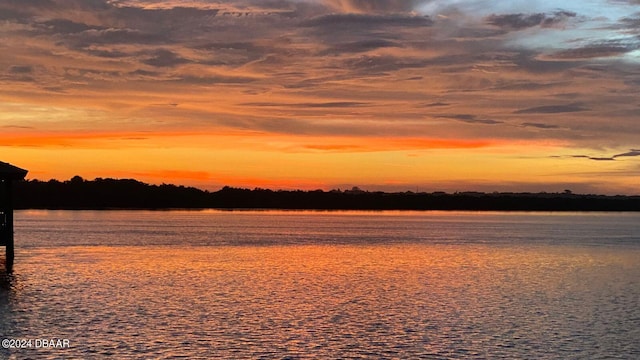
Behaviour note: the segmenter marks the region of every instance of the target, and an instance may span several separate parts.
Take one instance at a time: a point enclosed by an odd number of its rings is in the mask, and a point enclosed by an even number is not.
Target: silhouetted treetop
[[[357,187],[345,191],[335,190],[328,191],[318,190],[305,191],[299,190],[275,190],[256,188],[252,190],[226,186],[215,193],[194,188],[169,184],[151,185],[132,179],[97,178],[93,180],[86,180],[78,175],[66,181],[51,180],[47,181],[31,180],[17,182],[15,188],[15,208],[24,209],[169,209],[175,208],[276,209],[361,210],[503,210],[526,211],[640,211],[640,196],[579,195],[566,190],[560,193],[504,193],[458,192],[451,194],[440,192],[427,193],[401,192],[390,193],[364,191]]]

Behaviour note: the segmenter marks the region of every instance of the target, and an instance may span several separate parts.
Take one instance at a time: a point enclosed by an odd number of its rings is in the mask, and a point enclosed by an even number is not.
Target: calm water
[[[640,214],[610,213],[593,214],[414,212],[265,212],[25,211],[16,213],[17,256],[14,274],[0,282],[0,336],[4,339],[68,339],[69,348],[0,349],[0,358],[102,358],[109,354],[119,358],[208,358],[292,359],[303,358],[474,359],[511,358],[559,359],[640,359]]]

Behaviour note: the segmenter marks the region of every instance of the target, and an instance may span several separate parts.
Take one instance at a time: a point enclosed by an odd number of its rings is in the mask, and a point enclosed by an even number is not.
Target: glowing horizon
[[[287,0],[276,2],[249,0],[209,1],[101,0],[28,0],[21,2],[0,2],[0,53],[0,160],[31,170],[27,178],[65,180],[73,176],[131,178],[152,183],[174,183],[214,190],[222,186],[323,189],[359,187],[368,190],[478,191],[561,191],[640,194],[639,119],[640,61],[640,5],[635,1],[565,1],[562,8],[549,1],[496,3],[491,1],[421,0]]]

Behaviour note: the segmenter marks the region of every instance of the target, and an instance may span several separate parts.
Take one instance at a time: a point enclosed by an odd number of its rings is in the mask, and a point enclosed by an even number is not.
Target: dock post
[[[13,181],[19,181],[24,179],[28,171],[4,162],[0,161],[0,214],[2,215],[0,218],[0,246],[5,246],[6,251],[5,264],[6,272],[9,273],[13,271],[14,255],[14,230],[13,223],[14,219],[13,204]]]
[[[11,180],[4,180],[4,190],[3,209],[5,221],[4,228],[5,245],[6,249],[5,265],[7,273],[11,273],[13,269],[14,255],[14,240],[13,217],[12,185],[13,181]]]

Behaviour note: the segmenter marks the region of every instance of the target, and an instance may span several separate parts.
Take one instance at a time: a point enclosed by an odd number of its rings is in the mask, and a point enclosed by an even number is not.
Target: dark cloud
[[[635,16],[637,17],[627,17],[620,20],[620,26],[627,29],[634,30],[640,30],[640,17]],[[638,3],[640,4],[640,0]]]
[[[513,113],[520,114],[547,114],[560,113],[577,112],[586,111],[590,109],[584,107],[577,104],[567,104],[565,105],[551,105],[534,107],[518,110]]]
[[[28,74],[33,72],[33,68],[32,66],[24,65],[14,65],[9,67],[8,72],[12,74]]]
[[[131,56],[131,54],[116,50],[112,50],[96,49],[88,48],[90,49],[84,49],[85,52],[90,55],[98,57],[109,58],[121,58]]]
[[[56,9],[63,7],[69,10],[82,11],[104,11],[112,9],[117,7],[117,2],[109,0],[52,0],[53,8]]]
[[[0,20],[7,20],[32,25],[32,31],[48,33],[60,33],[64,34],[75,31],[79,28],[68,27],[74,24],[65,24],[64,21],[74,22],[71,18],[81,16],[83,11],[88,10],[102,10],[112,8],[103,0],[66,0],[62,1],[42,0],[2,0],[0,3]],[[75,23],[80,27],[82,23]]]
[[[0,8],[11,9],[11,8],[16,9],[28,9],[32,8],[37,9],[46,9],[55,7],[57,4],[52,0],[3,0],[0,3]]]
[[[487,17],[486,21],[490,24],[504,29],[513,30],[520,30],[536,26],[548,27],[566,21],[566,19],[577,16],[577,13],[566,11],[559,11],[552,14],[539,13],[533,14],[509,14],[497,15],[495,14]]]
[[[402,45],[396,42],[379,39],[373,39],[371,40],[366,40],[346,43],[342,43],[334,46],[322,52],[321,55],[326,55],[346,53],[355,53],[366,52],[382,48],[398,47],[402,47]]]
[[[313,103],[286,103],[264,102],[254,102],[250,103],[243,103],[239,105],[246,106],[271,107],[283,107],[306,108],[343,108],[360,107],[369,105],[368,103],[360,102],[335,102]]]
[[[516,29],[517,30],[540,25],[545,18],[545,16],[542,12],[537,14],[518,14],[496,15],[492,15],[487,18],[487,21],[489,24],[505,28]]]
[[[571,49],[564,50],[553,53],[549,58],[565,60],[563,59],[577,60],[604,57],[609,57],[621,55],[636,49],[638,46],[623,45],[614,43],[605,43],[601,44],[597,44]]]
[[[632,149],[629,151],[624,153],[618,154],[611,156],[600,156],[600,157],[585,155],[572,155],[569,157],[574,158],[583,158],[591,160],[600,161],[614,161],[619,158],[624,157],[633,157],[640,156],[640,150],[636,149]]]
[[[119,71],[113,71],[97,69],[68,67],[64,69],[64,78],[71,81],[103,80],[120,78],[124,74]]]
[[[507,29],[516,30],[520,30],[537,26],[548,27],[564,21],[568,18],[577,16],[576,13],[565,11],[559,11],[552,14],[539,13],[531,14],[524,14],[520,13],[516,14],[491,15],[486,20],[489,24]]]
[[[315,88],[320,87],[324,84],[331,82],[338,82],[350,79],[350,76],[342,75],[323,76],[305,79],[304,76],[305,74],[292,73],[290,74],[286,74],[285,77],[291,77],[292,81],[284,84],[283,87],[287,89],[294,89]]]
[[[0,6],[0,20],[14,21],[19,22],[25,22],[31,16],[28,12],[16,9],[7,8]]]
[[[253,78],[244,76],[235,76],[215,75],[212,76],[179,76],[179,77],[166,80],[164,81],[179,83],[183,83],[189,85],[204,85],[227,84],[245,84],[257,81]]]
[[[89,30],[101,30],[105,27],[87,25],[87,24],[75,22],[67,19],[53,19],[38,24],[38,26],[42,31],[53,34],[62,34],[64,35],[80,33]]]
[[[166,33],[153,31],[146,32],[133,28],[114,26],[118,21],[114,19],[109,20],[108,14],[102,14],[107,20],[103,21],[108,25],[99,25],[89,24],[68,19],[64,19],[58,18],[40,22],[33,23],[33,30],[29,31],[30,34],[35,33],[39,35],[49,35],[54,37],[51,39],[59,45],[63,45],[73,50],[78,50],[87,52],[94,56],[107,57],[124,57],[124,54],[112,49],[104,50],[106,49],[98,50],[94,48],[98,46],[123,44],[164,44],[169,43],[169,39]]]
[[[434,102],[430,103],[422,105],[422,107],[443,107],[451,105],[450,103],[438,102]]]
[[[342,102],[335,102],[313,103],[304,103],[294,104],[291,106],[302,108],[345,108],[360,107],[369,105],[368,103],[360,102],[354,102],[344,101]]]
[[[523,125],[521,126],[528,127],[532,127],[542,129],[557,129],[560,127],[556,125],[555,125],[540,123],[526,122],[521,124]]]
[[[34,129],[34,127],[33,126],[15,125],[3,125],[2,128],[17,129]]]
[[[631,157],[640,156],[640,150],[636,149],[632,149],[628,152],[614,155],[613,158],[624,157]]]
[[[570,155],[569,158],[579,158],[597,161],[614,161],[616,160],[612,157],[596,157],[585,155]],[[564,158],[564,156],[551,156],[554,158]]]
[[[454,114],[452,115],[442,115],[437,117],[451,119],[467,123],[476,124],[494,125],[504,123],[501,121],[489,119],[478,118],[478,116],[469,114]]]
[[[157,67],[171,67],[191,62],[189,60],[182,57],[169,50],[163,49],[159,49],[154,52],[151,57],[141,62],[145,63],[145,64]]]
[[[77,47],[87,47],[98,44],[102,45],[109,44],[151,44],[168,43],[169,41],[166,35],[159,33],[147,33],[139,31],[135,29],[119,28],[120,29],[111,28],[107,29],[94,29],[86,31],[74,37],[72,36],[67,38],[75,42]]]
[[[530,81],[526,80],[508,80],[504,81],[497,81],[493,89],[498,90],[536,90],[547,89],[560,86],[566,85],[568,83],[565,81],[539,82]]]
[[[139,69],[128,73],[130,74],[129,75],[141,76],[150,77],[156,77],[161,75],[162,74],[161,72],[142,70],[143,69]]]
[[[236,51],[253,52],[257,52],[262,53],[267,52],[271,49],[265,46],[260,46],[254,43],[248,41],[240,42],[229,42],[221,41],[219,42],[211,42],[200,44],[194,45],[193,48],[198,50],[219,51]]]
[[[152,14],[160,20],[165,20],[173,18],[177,19],[189,21],[194,19],[207,18],[213,18],[219,13],[219,9],[210,9],[191,7],[174,7],[167,9],[143,9],[142,11]]]
[[[0,80],[3,80],[17,82],[35,82],[35,79],[31,75],[33,72],[33,67],[28,65],[13,65],[8,67],[6,75],[0,75]]]
[[[235,128],[258,130],[284,134],[305,135],[372,136],[398,136],[407,134],[407,129],[385,126],[363,126],[357,122],[352,122],[316,121],[294,117],[270,118],[261,117],[259,118],[244,118],[222,119],[217,119],[218,123]]]
[[[576,60],[571,62],[571,59],[556,60],[548,57],[543,60],[537,57],[541,54],[529,51],[521,51],[513,61],[513,64],[525,71],[534,75],[537,74],[562,73],[566,71],[578,68],[585,64],[581,61]]]
[[[364,26],[372,28],[383,26],[418,27],[425,27],[433,25],[433,21],[429,17],[423,16],[391,15],[346,14],[330,14],[328,15],[322,15],[303,22],[301,25],[307,27],[330,27],[334,26],[341,27]]]
[[[555,12],[551,15],[547,15],[545,18],[544,25],[550,25],[561,22],[565,21],[568,18],[573,18],[577,16],[577,13],[569,11],[564,11],[560,10],[562,11],[557,11]]]
[[[171,31],[179,31],[177,27],[188,23],[192,26],[201,24],[210,21],[218,15],[219,9],[210,9],[195,7],[150,8],[132,7],[117,7],[113,6],[107,10],[105,15],[109,15],[112,22],[117,23],[124,23],[125,27],[138,29],[142,31],[161,30],[166,32]]]
[[[147,44],[170,43],[173,36],[184,36],[182,29],[187,32],[195,28],[206,28],[218,14],[219,10],[194,7],[178,7],[155,9],[126,6],[117,6],[117,3],[104,0],[68,0],[57,4],[53,9],[39,8],[39,14],[34,6],[31,10],[32,33],[64,36],[62,42],[72,48],[76,49],[98,44]],[[4,15],[9,11],[16,11],[9,9],[1,11]],[[91,19],[91,23],[84,20]]]
[[[177,103],[161,103],[159,104],[152,104],[152,106],[165,107],[170,107],[174,108],[180,105]]]
[[[37,8],[46,7],[52,7],[56,5],[56,2],[52,0],[3,0],[3,5],[17,6],[28,7],[39,7]]]

